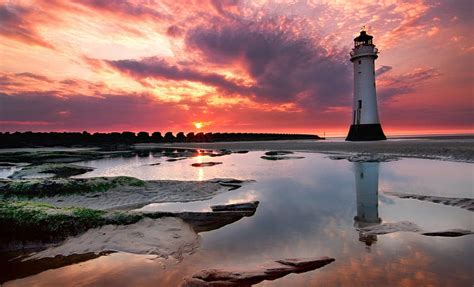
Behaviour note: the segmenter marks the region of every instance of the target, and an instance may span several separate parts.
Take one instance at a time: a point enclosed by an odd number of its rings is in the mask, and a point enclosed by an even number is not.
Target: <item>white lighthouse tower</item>
[[[352,123],[346,141],[363,141],[386,140],[384,133],[380,124],[377,105],[375,79],[375,72],[374,63],[378,56],[378,50],[372,42],[373,36],[368,35],[363,29],[359,36],[354,39],[354,47],[350,54],[354,69],[354,95],[353,104]]]

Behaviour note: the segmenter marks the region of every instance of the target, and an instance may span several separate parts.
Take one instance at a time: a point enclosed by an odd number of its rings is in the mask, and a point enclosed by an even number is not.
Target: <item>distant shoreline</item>
[[[0,148],[47,147],[61,146],[68,147],[87,147],[98,146],[110,149],[124,148],[124,147],[139,143],[166,143],[203,142],[251,141],[297,140],[324,140],[324,138],[310,134],[259,133],[205,133],[201,132],[197,133],[192,132],[188,133],[180,132],[175,135],[171,132],[167,132],[163,135],[159,132],[153,132],[151,135],[147,132],[141,132],[137,133],[125,131],[125,132],[98,133],[78,132],[28,132],[0,133]]]
[[[348,153],[362,153],[383,154],[398,157],[405,157],[474,163],[474,136],[451,136],[447,137],[436,137],[401,139],[403,138],[393,138],[386,141],[362,142],[330,141],[313,141],[309,140],[291,141],[270,141],[248,142],[225,142],[203,143],[182,143],[160,144],[136,144],[135,148],[139,149],[160,148],[189,148],[194,149],[198,148],[220,150],[218,149],[239,150],[259,151],[268,150],[286,150],[304,152],[313,152],[333,154]]]
[[[124,151],[136,149],[146,149],[167,148],[226,150],[238,151],[243,150],[253,151],[286,150],[300,152],[313,152],[331,154],[357,154],[361,153],[380,154],[397,157],[406,157],[474,163],[474,135],[422,135],[418,136],[401,136],[391,137],[386,141],[362,142],[346,142],[344,137],[334,138],[329,138],[325,140],[313,139],[304,140],[300,139],[282,140],[256,140],[246,141],[242,140],[207,142],[193,142],[151,143],[117,142],[106,144],[75,144],[74,142],[70,145],[36,145],[9,147],[0,148],[0,153],[29,152],[39,149],[50,150],[84,150],[98,149],[105,151]]]

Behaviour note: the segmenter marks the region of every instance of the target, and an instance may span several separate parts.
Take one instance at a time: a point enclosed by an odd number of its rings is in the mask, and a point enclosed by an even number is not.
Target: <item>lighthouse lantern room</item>
[[[354,92],[352,116],[352,123],[346,141],[364,141],[385,140],[386,138],[380,124],[377,105],[375,78],[375,68],[374,63],[378,56],[378,50],[373,43],[373,36],[367,34],[363,29],[359,36],[354,39],[354,47],[350,54],[354,69]]]

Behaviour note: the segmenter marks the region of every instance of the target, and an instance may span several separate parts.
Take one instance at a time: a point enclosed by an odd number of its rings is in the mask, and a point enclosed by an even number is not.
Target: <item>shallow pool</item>
[[[79,286],[179,286],[184,278],[204,269],[245,267],[276,259],[321,256],[335,257],[336,262],[317,270],[300,274],[291,274],[278,280],[261,282],[259,286],[473,286],[474,235],[455,237],[432,237],[413,232],[395,232],[390,234],[365,236],[357,229],[385,223],[412,222],[425,231],[442,231],[456,228],[474,230],[474,213],[462,208],[413,199],[403,199],[389,194],[393,192],[448,197],[473,198],[473,165],[466,163],[413,159],[379,163],[355,163],[344,160],[332,160],[326,155],[314,153],[294,153],[305,158],[274,161],[262,159],[264,152],[250,152],[245,154],[234,154],[217,157],[201,156],[170,162],[167,157],[154,156],[151,152],[148,156],[125,158],[112,158],[76,163],[97,168],[79,177],[127,175],[147,180],[157,179],[202,180],[217,178],[230,178],[254,180],[238,189],[221,194],[210,200],[198,202],[150,204],[140,209],[150,211],[207,211],[211,205],[243,202],[259,200],[260,204],[254,215],[212,231],[200,233],[200,247],[192,254],[185,255],[182,260],[158,258],[147,255],[133,255],[121,252],[98,256],[91,254],[74,255],[63,258],[44,258],[35,262],[15,263],[15,269],[1,281],[9,280],[4,286],[66,286],[72,284]],[[208,167],[194,167],[190,164],[210,161],[223,163]]]

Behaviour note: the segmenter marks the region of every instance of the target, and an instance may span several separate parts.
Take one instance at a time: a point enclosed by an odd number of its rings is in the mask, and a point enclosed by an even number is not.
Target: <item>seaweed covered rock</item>
[[[77,175],[83,174],[90,171],[95,170],[92,167],[80,166],[72,164],[50,163],[49,164],[33,165],[27,166],[19,170],[14,172],[9,178],[14,179],[21,179],[25,178],[38,176],[43,175],[49,175],[50,177],[61,178],[66,178]]]
[[[36,242],[40,245],[59,242],[70,236],[78,235],[90,229],[108,225],[127,225],[134,224],[144,219],[178,218],[186,223],[195,233],[216,229],[239,220],[246,216],[252,216],[257,206],[250,214],[248,210],[234,210],[226,211],[224,206],[222,211],[202,212],[166,212],[110,211],[98,210],[87,208],[61,208],[46,204],[23,201],[0,201],[0,250],[23,248],[23,242]],[[114,226],[112,230],[118,230]]]
[[[145,182],[136,178],[123,176],[117,177],[101,177],[82,179],[38,179],[16,180],[0,180],[0,197],[9,197],[13,196],[22,197],[40,197],[70,194],[76,194],[92,192],[105,192],[112,188],[119,186],[145,186]]]
[[[59,241],[71,235],[75,235],[83,232],[88,229],[108,224],[128,224],[136,222],[144,217],[138,214],[129,214],[122,212],[108,212],[83,208],[59,208],[46,204],[21,201],[0,201],[0,241],[1,245],[11,242],[20,241]]]

